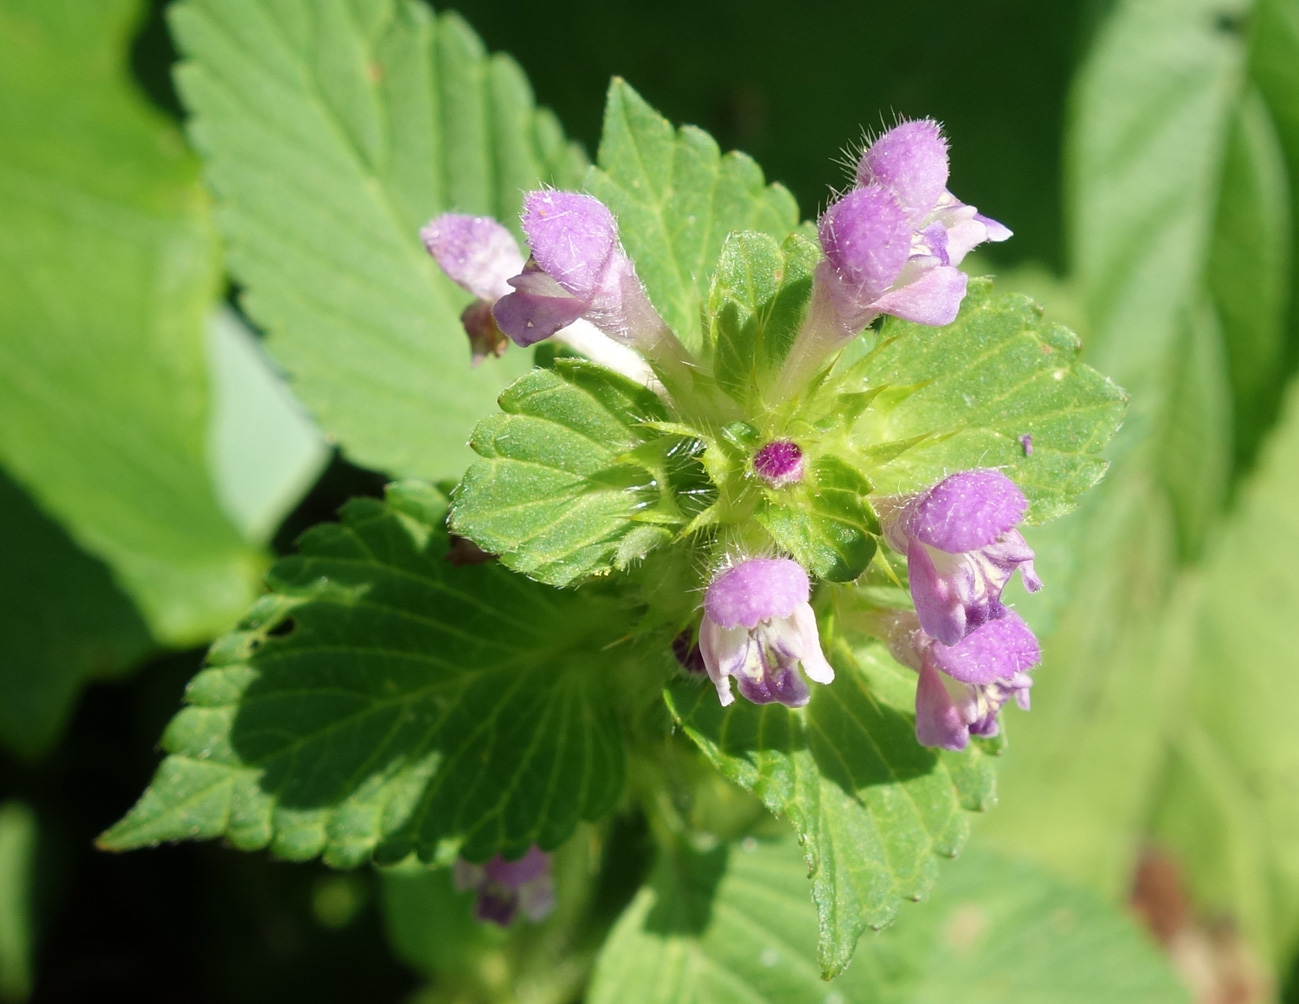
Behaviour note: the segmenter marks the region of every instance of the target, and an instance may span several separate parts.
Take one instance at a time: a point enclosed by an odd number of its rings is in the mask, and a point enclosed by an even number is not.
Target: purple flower
[[[498,854],[483,864],[473,864],[458,858],[453,866],[452,875],[455,887],[462,891],[477,890],[475,915],[479,921],[489,921],[502,926],[508,925],[520,909],[530,921],[540,921],[554,909],[555,901],[550,855],[533,844],[521,859],[510,861]]]
[[[477,366],[488,355],[503,356],[507,342],[492,316],[491,306],[510,291],[508,280],[522,270],[524,261],[514,238],[505,227],[490,217],[475,217],[458,214],[442,214],[420,230],[420,236],[427,250],[448,277],[477,298],[462,312],[461,319],[470,340],[473,366]]]
[[[511,291],[507,281],[522,270],[524,261],[515,239],[505,227],[493,218],[447,213],[435,218],[419,232],[428,252],[451,279],[480,300],[494,302]]]
[[[724,707],[733,702],[730,679],[735,677],[741,694],[756,704],[776,702],[799,708],[810,701],[810,692],[798,669],[818,683],[829,684],[835,675],[821,650],[815,617],[809,604],[810,584],[805,570],[796,562],[787,558],[763,559],[746,560],[717,575],[706,591],[699,643],[706,669]]]
[[[802,449],[793,441],[785,440],[775,440],[767,443],[757,450],[753,459],[754,472],[765,482],[773,488],[800,482],[804,476],[805,462]]]
[[[954,320],[964,295],[967,279],[955,268],[972,248],[986,241],[1005,241],[1012,231],[955,198],[946,188],[948,176],[948,146],[937,123],[929,119],[903,121],[876,139],[862,154],[857,169],[858,190],[878,190],[889,195],[906,222],[909,244],[886,290],[869,302],[856,297],[844,300],[854,325],[860,312],[875,314],[888,313],[923,324],[944,325]],[[859,249],[856,256],[840,256],[848,266],[859,260],[864,249]],[[827,247],[827,258],[835,259]],[[896,252],[889,261],[897,262]]]
[[[910,588],[922,629],[945,645],[953,645],[980,627],[1007,614],[1001,602],[1002,591],[1017,569],[1021,570],[1025,587],[1033,593],[1042,587],[1033,569],[1034,553],[1017,529],[1029,505],[1019,488],[1002,473],[993,469],[977,469],[953,474],[911,499],[879,503],[885,538],[893,548],[907,555]]]
[[[619,241],[616,221],[609,209],[593,196],[565,191],[537,191],[525,195],[522,222],[532,256],[522,273],[508,280],[514,291],[497,302],[493,315],[502,330],[520,345],[530,345],[583,317],[611,337],[627,344],[653,344],[667,327],[652,305]]]
[[[889,641],[895,657],[919,672],[916,699],[916,736],[921,745],[958,751],[966,748],[970,735],[990,737],[999,734],[998,712],[1012,696],[1021,709],[1029,710],[1032,680],[1027,671],[1040,663],[1040,648],[1031,630],[1017,614],[1007,609],[999,619],[987,623],[951,646],[944,645],[924,632],[915,618],[904,615],[896,619]]]
[[[938,327],[954,321],[966,291],[967,277],[956,267],[973,247],[983,242],[1008,240],[1012,231],[957,200],[948,190],[948,146],[937,123],[926,119],[902,122],[876,139],[862,154],[857,167],[856,186],[826,208],[817,230],[826,258],[816,269],[809,312],[786,362],[777,391],[793,394],[828,354],[883,313]]]
[[[512,234],[493,218],[447,213],[433,219],[420,233],[426,248],[447,276],[476,297],[460,316],[470,341],[473,365],[477,365],[488,355],[502,356],[509,343],[493,312],[498,302],[515,294],[511,282],[527,274],[529,268]],[[625,346],[611,340],[602,331],[574,316],[551,330],[556,339],[599,363],[645,384],[652,374],[646,362]],[[539,339],[513,339],[523,346]]]

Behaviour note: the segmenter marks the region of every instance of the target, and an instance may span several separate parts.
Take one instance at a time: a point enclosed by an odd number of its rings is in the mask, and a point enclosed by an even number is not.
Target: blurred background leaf
[[[208,430],[208,454],[218,500],[229,518],[249,541],[267,543],[285,515],[313,485],[330,457],[324,437],[306,415],[270,361],[256,336],[231,308],[222,307],[210,319],[207,328],[207,360],[212,383],[212,413]]]
[[[6,58],[0,68],[0,132],[9,138],[0,170],[0,353],[0,462],[84,547],[108,563],[159,640],[173,644],[202,640],[235,618],[252,595],[261,560],[223,513],[214,494],[207,463],[208,388],[202,328],[220,290],[219,259],[194,161],[174,126],[149,106],[130,79],[125,46],[141,8],[131,0],[88,5],[72,0],[7,0],[0,13]]]
[[[0,741],[29,757],[45,751],[55,739],[83,678],[121,672],[158,646],[202,642],[233,621],[254,594],[263,562],[259,548],[314,481],[326,459],[326,445],[231,310],[218,307],[221,277],[209,206],[197,180],[197,164],[174,125],[152,107],[131,76],[128,42],[143,13],[142,3],[120,0],[96,6],[6,0],[0,7],[0,32],[9,56],[0,69],[0,128],[11,140],[0,163],[0,203],[6,222],[0,237],[0,524],[7,560],[0,588]]]
[[[114,581],[108,567],[78,547],[58,524],[46,517],[17,485],[0,471],[0,551],[5,557],[0,581],[0,742],[28,758],[45,752],[55,741],[83,680],[122,671],[154,647],[147,628],[131,602]]]
[[[33,930],[34,910],[32,880],[37,834],[36,817],[28,804],[16,801],[0,802],[0,1001],[21,1001],[27,998],[33,986]]]
[[[815,948],[815,916],[808,900],[801,853],[793,840],[746,840],[700,852],[682,848],[665,853],[600,952],[588,999],[593,1004],[677,1003],[738,1004],[759,1000],[782,1004],[938,1004],[956,999],[993,1004],[1085,1004],[1107,1000],[1167,1004],[1188,1000],[1168,967],[1127,916],[1096,898],[1059,882],[1035,867],[985,852],[969,851],[946,869],[943,880],[923,907],[907,909],[893,928],[863,937],[855,962],[832,984],[823,983],[811,961]]]
[[[1294,840],[1291,729],[1268,719],[1292,716],[1298,697],[1287,690],[1293,659],[1282,656],[1295,584],[1291,520],[1283,512],[1294,449],[1293,417],[1275,425],[1294,365],[1293,204],[1299,6],[1289,0],[1230,3],[1124,0],[1113,5],[1080,72],[1073,95],[1067,168],[1074,273],[1088,359],[1132,389],[1135,403],[1108,482],[1076,515],[1037,534],[1046,574],[1070,584],[1039,624],[1050,628],[1032,716],[1010,721],[1012,755],[1001,775],[1002,806],[980,832],[997,845],[1032,856],[1117,898],[1127,895],[1148,841],[1165,849],[1190,888],[1189,914],[1245,933],[1249,953],[1284,975],[1297,945]],[[1251,1000],[1265,997],[1266,978],[1236,992]]]
[[[1284,419],[1265,448],[1256,475],[1242,490],[1240,505],[1223,525],[1201,573],[1196,578],[1181,651],[1190,679],[1185,702],[1177,706],[1170,724],[1168,770],[1155,803],[1154,834],[1180,853],[1197,901],[1240,922],[1251,939],[1275,964],[1285,965],[1299,946],[1299,737],[1293,724],[1299,699],[1293,631],[1299,612],[1299,586],[1294,567],[1299,541],[1299,386],[1289,393]]]

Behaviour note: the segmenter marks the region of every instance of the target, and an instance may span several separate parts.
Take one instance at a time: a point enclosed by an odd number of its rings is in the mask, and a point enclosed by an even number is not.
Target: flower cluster
[[[550,855],[534,845],[519,859],[511,862],[498,854],[483,864],[474,864],[458,858],[452,869],[453,885],[460,891],[476,890],[475,916],[478,920],[507,926],[519,911],[531,921],[540,921],[554,909],[555,901]]]
[[[928,119],[901,122],[866,147],[857,164],[854,187],[828,207],[819,221],[818,234],[825,257],[816,270],[810,311],[786,364],[782,388],[788,393],[796,389],[826,357],[883,313],[934,327],[954,321],[966,292],[967,276],[956,267],[974,247],[987,241],[1004,241],[1012,235],[1009,229],[956,199],[946,188],[949,173],[948,146],[937,123]]]
[[[1030,593],[1042,588],[1033,568],[1034,555],[1017,528],[1027,509],[1027,499],[1009,478],[992,468],[955,473],[915,496],[880,500],[879,507],[885,541],[907,557],[909,586],[916,611],[890,615],[883,631],[894,655],[919,673],[916,702],[916,735],[921,744],[961,751],[972,736],[994,736],[999,732],[998,712],[1012,696],[1020,708],[1029,709],[1030,670],[1041,661],[1038,643],[1027,623],[1002,602],[1003,591],[1017,570]],[[741,695],[756,703],[780,702],[794,708],[808,703],[811,694],[798,669],[815,682],[830,683],[834,675],[820,647],[806,572],[793,560],[758,558],[739,563],[716,576],[706,590],[699,649],[723,705],[732,703],[731,678],[737,681]]]
[[[1011,696],[1026,710],[1029,705],[1027,672],[1041,660],[1037,640],[1021,618],[1002,603],[1003,590],[1018,569],[1029,592],[1042,588],[1033,568],[1034,553],[1017,529],[1027,509],[1027,501],[1013,481],[994,469],[976,469],[951,475],[917,496],[883,501],[879,506],[886,542],[907,557],[908,578],[916,614],[895,619],[888,639],[895,656],[919,672],[916,712],[917,737],[922,744],[956,750],[965,748],[970,735],[990,736],[998,733],[996,714]]]
[[[1002,591],[1017,569],[1030,592],[1041,586],[1033,571],[1033,553],[1016,528],[1028,509],[1023,493],[999,470],[981,469],[956,473],[914,497],[876,500],[885,542],[905,556],[915,612],[893,616],[885,635],[898,658],[918,671],[916,730],[920,743],[961,750],[971,735],[995,735],[999,710],[1012,696],[1025,709],[1039,646],[1026,624],[1002,603]],[[553,338],[664,393],[670,403],[701,369],[654,308],[621,241],[614,214],[596,198],[583,193],[545,190],[526,194],[520,223],[527,242],[527,258],[507,229],[495,220],[449,214],[431,221],[422,233],[425,245],[446,274],[477,298],[462,315],[476,361],[503,350],[508,340],[522,347]],[[956,267],[974,246],[1005,239],[1010,231],[949,193],[947,144],[936,122],[904,121],[865,147],[857,166],[854,186],[825,209],[817,230],[824,258],[816,268],[806,314],[772,389],[784,401],[802,393],[825,360],[882,313],[937,327],[954,321],[966,290],[966,276]],[[733,683],[747,701],[801,707],[812,699],[807,680],[829,685],[835,676],[821,646],[807,571],[791,557],[726,558],[706,587],[696,648],[687,630],[673,644],[683,666],[702,664],[724,706],[734,702]],[[752,478],[768,492],[789,490],[806,476],[809,443],[777,438],[754,450],[748,462]],[[482,915],[510,914],[523,897],[527,857],[519,863],[490,862],[475,873]]]
[[[955,267],[979,243],[1009,239],[1011,231],[956,199],[946,188],[949,170],[947,144],[937,123],[927,119],[904,122],[883,134],[865,149],[857,165],[856,186],[827,209],[820,222],[819,235],[827,257],[819,273],[846,331],[853,334],[880,314],[890,314],[927,325],[945,325],[954,320],[967,285],[966,276]]]

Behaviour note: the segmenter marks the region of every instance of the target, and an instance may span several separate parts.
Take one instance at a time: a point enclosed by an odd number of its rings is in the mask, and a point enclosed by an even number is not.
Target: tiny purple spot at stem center
[[[796,443],[786,440],[778,440],[767,443],[756,452],[753,459],[754,470],[762,480],[774,487],[800,482],[804,474],[804,458],[803,451]]]

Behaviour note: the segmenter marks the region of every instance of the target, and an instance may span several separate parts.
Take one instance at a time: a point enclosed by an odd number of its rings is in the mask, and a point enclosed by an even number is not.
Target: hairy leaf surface
[[[448,559],[444,501],[432,489],[411,482],[391,487],[387,501],[355,500],[344,509],[342,523],[319,526],[302,539],[302,556],[281,561],[271,573],[272,592],[256,604],[240,630],[218,641],[162,742],[169,755],[138,805],[100,839],[106,849],[128,849],[167,840],[225,838],[241,849],[269,848],[278,856],[298,860],[319,856],[337,866],[401,859],[412,852],[431,860],[457,851],[476,861],[497,852],[517,857],[532,843],[551,849],[568,837],[580,819],[594,819],[609,809],[621,790],[623,756],[618,723],[608,715],[605,692],[612,655],[598,650],[620,630],[616,612],[598,598],[556,591],[512,574],[496,563],[458,566]]]
[[[455,494],[452,526],[516,570],[555,585],[566,585],[614,567],[623,567],[671,537],[671,527],[685,525],[691,513],[681,508],[691,491],[702,491],[707,483],[687,438],[659,435],[643,424],[667,418],[662,401],[648,389],[589,362],[560,358],[552,368],[538,368],[515,383],[500,398],[501,413],[485,418],[474,431],[472,445],[482,458],[470,468]]]
[[[1020,486],[1030,500],[1029,520],[1043,522],[1071,509],[1079,495],[1098,481],[1107,466],[1098,454],[1115,433],[1124,415],[1126,396],[1113,382],[1077,359],[1081,344],[1072,332],[1043,318],[1041,308],[1019,294],[994,294],[990,280],[973,280],[957,320],[946,328],[932,328],[891,319],[883,326],[880,345],[853,370],[866,388],[887,388],[866,409],[852,433],[868,461],[866,469],[878,492],[916,492],[955,471],[977,467],[999,467]]]
[[[819,245],[796,233],[781,243],[767,233],[739,232],[729,236],[721,251],[708,298],[709,342],[712,348],[714,377],[723,390],[743,406],[751,407],[758,401],[765,377],[769,376],[787,356],[797,333],[811,292],[813,271],[823,256]]]

